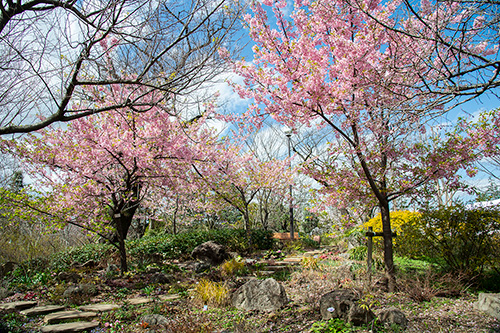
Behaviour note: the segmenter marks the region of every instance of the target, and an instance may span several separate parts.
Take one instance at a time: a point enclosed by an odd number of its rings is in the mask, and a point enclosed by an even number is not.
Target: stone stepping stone
[[[176,300],[182,298],[178,295],[176,294],[172,294],[170,295],[159,295],[158,297],[160,301],[171,301]]]
[[[287,257],[289,258],[284,258],[283,261],[286,262],[299,263],[303,260],[302,259],[301,257]]]
[[[281,271],[289,269],[290,267],[286,265],[273,265],[271,266],[266,266],[267,271],[268,270],[275,271]]]
[[[80,332],[90,330],[98,327],[100,322],[74,322],[72,323],[58,324],[54,325],[50,325],[42,327],[40,331],[43,333],[67,333]]]
[[[132,298],[125,301],[125,303],[127,303],[131,305],[138,305],[150,303],[154,301],[152,298],[144,297],[140,297],[138,298]]]
[[[31,308],[36,306],[38,302],[34,301],[18,301],[16,302],[6,303],[0,304],[0,310],[22,310]]]
[[[291,261],[277,261],[272,265],[281,266],[292,266],[297,265],[297,262]]]
[[[56,305],[48,305],[44,306],[41,306],[24,310],[20,312],[22,314],[27,316],[31,316],[44,315],[50,313],[64,310],[64,306]]]
[[[49,324],[56,324],[67,320],[82,319],[86,320],[95,318],[98,314],[95,312],[72,311],[71,311],[60,311],[62,312],[57,312],[49,314],[44,317],[44,323]]]
[[[87,305],[78,307],[80,310],[94,312],[108,312],[122,307],[116,304],[107,304],[101,303],[99,304]]]
[[[310,251],[303,253],[303,256],[306,257],[311,257],[318,256],[324,253],[322,252],[324,251],[315,250],[317,251]]]

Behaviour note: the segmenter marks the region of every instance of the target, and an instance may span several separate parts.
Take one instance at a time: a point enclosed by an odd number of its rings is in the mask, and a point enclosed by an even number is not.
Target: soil
[[[152,283],[151,279],[156,275],[150,272],[133,274],[126,277],[105,277],[105,269],[83,270],[74,270],[83,277],[81,282],[92,283],[98,286],[99,295],[70,300],[62,298],[63,290],[69,283],[52,280],[46,284],[27,290],[19,290],[15,294],[5,298],[2,302],[32,299],[42,304],[67,303],[69,302],[86,304],[101,302],[123,304],[126,299],[140,296],[157,297],[162,294],[178,294],[182,297],[176,301],[162,302],[157,301],[136,306],[125,306],[114,312],[102,315],[100,319],[101,327],[91,332],[226,332],[313,332],[313,324],[320,321],[319,300],[322,295],[336,288],[350,288],[362,294],[362,302],[371,308],[376,314],[383,309],[394,306],[403,311],[408,320],[408,327],[404,330],[398,327],[385,327],[381,325],[352,328],[351,331],[362,332],[500,332],[500,321],[474,309],[474,304],[477,300],[477,294],[465,288],[458,287],[447,295],[444,289],[421,288],[421,299],[416,300],[414,291],[417,286],[409,291],[407,280],[400,280],[400,291],[393,293],[385,292],[379,276],[374,276],[370,284],[365,277],[360,264],[336,257],[332,266],[331,256],[308,268],[302,266],[290,274],[275,275],[284,286],[290,301],[287,306],[275,312],[267,313],[254,311],[246,312],[236,310],[227,304],[217,306],[204,304],[194,298],[191,288],[202,278],[227,282],[226,286],[234,290],[246,280],[240,277],[223,278],[219,270],[215,269],[207,273],[197,274],[187,271],[168,274],[169,283]],[[153,313],[160,314],[171,320],[168,326],[152,327],[140,321],[142,316]],[[36,332],[43,323],[43,317],[26,320],[18,317],[20,332]],[[258,271],[250,271],[252,275],[260,275]],[[342,332],[332,330],[328,332]]]

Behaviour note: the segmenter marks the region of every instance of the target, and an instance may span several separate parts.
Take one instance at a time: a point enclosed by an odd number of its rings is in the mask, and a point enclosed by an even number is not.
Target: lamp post
[[[293,242],[294,238],[294,223],[293,206],[292,185],[291,183],[289,186],[289,196],[290,194],[289,203],[290,227],[290,238]],[[291,140],[292,130],[288,129],[284,131],[284,132],[288,139],[288,147],[289,167],[291,171]]]

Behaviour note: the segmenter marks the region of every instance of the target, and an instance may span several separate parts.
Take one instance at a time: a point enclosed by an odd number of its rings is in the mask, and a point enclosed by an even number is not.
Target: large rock
[[[75,283],[79,281],[81,278],[79,274],[75,272],[61,272],[57,275],[57,279],[62,282],[71,282]]]
[[[375,317],[375,315],[369,308],[359,305],[359,296],[351,290],[345,289],[339,289],[323,295],[320,300],[320,310],[323,320],[339,318],[354,325],[364,325],[370,323]]]
[[[167,325],[169,324],[169,320],[165,317],[161,315],[157,314],[149,314],[141,317],[139,321],[141,323],[145,323],[149,325],[149,326],[162,325]]]
[[[91,284],[77,284],[79,285],[74,285],[67,288],[64,292],[62,296],[66,299],[68,303],[77,305],[82,304],[88,302],[91,298],[99,293],[98,286]]]
[[[274,311],[284,306],[288,301],[288,299],[284,287],[275,280],[270,278],[264,280],[252,279],[243,285],[237,290],[234,293],[232,297],[232,303],[236,308],[244,310]]]
[[[97,295],[99,291],[97,286],[92,284],[77,284],[79,285],[75,285],[68,287],[64,292],[62,297],[71,298],[78,296],[93,296]]]
[[[495,318],[500,319],[500,293],[495,294],[491,293],[480,293],[478,298],[478,302],[474,305],[476,309],[482,311]]]
[[[378,316],[381,322],[390,326],[393,324],[395,324],[399,326],[403,329],[407,327],[408,321],[404,313],[399,309],[395,307],[390,307],[379,312]]]
[[[204,261],[206,261],[213,265],[217,265],[222,263],[222,262],[230,257],[226,250],[224,246],[211,241],[208,241],[198,246],[192,251],[191,255],[194,259],[198,259]]]

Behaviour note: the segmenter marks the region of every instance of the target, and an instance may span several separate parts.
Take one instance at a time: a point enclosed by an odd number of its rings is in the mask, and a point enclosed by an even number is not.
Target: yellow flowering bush
[[[400,211],[394,211],[390,213],[390,218],[392,231],[397,233],[397,237],[393,238],[393,242],[396,248],[400,244],[406,243],[407,245],[409,240],[405,237],[403,230],[413,225],[417,225],[420,218],[421,218],[422,214],[418,212],[414,212],[406,210]],[[382,223],[381,214],[379,213],[378,215],[371,219],[363,225],[367,229],[372,226],[374,232],[382,232]],[[376,237],[373,239],[376,246],[381,246],[382,242],[382,237]],[[401,241],[404,237],[404,242]]]
[[[415,219],[419,219],[422,215],[421,213],[404,210],[402,211],[394,211],[390,213],[390,217],[392,230],[398,232],[398,233],[402,232],[402,226],[409,223],[413,223]],[[374,232],[382,232],[382,225],[381,214],[379,213],[378,215],[370,220],[363,225],[367,228],[372,226]]]

